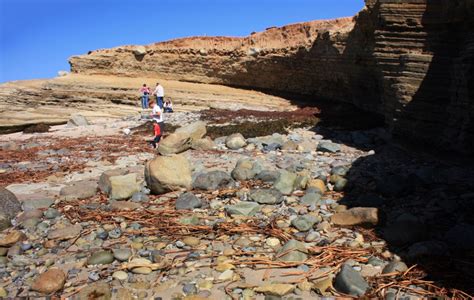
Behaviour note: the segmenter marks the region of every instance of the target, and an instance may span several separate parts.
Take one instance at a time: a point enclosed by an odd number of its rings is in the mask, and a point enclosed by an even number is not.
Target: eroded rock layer
[[[472,120],[474,113],[472,68],[474,52],[474,37],[473,33],[474,5],[472,0],[366,0],[366,7],[354,18],[346,18],[329,21],[315,21],[274,28],[242,38],[214,37],[195,37],[154,44],[143,47],[129,46],[93,51],[86,55],[71,57],[70,62],[72,71],[77,73],[128,76],[146,75],[186,81],[223,84],[265,90],[275,93],[290,93],[353,103],[361,108],[381,114],[396,136],[464,152],[472,152],[474,148],[474,124]]]

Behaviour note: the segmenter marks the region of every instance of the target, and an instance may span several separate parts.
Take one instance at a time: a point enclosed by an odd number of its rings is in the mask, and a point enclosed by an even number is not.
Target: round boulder
[[[178,155],[173,155],[171,156],[158,156],[146,164],[145,169],[145,179],[148,187],[153,194],[161,194],[173,191],[185,189],[187,190],[191,189],[192,184],[191,169],[189,162],[184,156]]]

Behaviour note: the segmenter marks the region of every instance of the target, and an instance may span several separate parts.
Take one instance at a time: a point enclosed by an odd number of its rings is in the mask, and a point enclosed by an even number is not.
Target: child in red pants
[[[156,148],[157,146],[157,142],[158,144],[160,140],[162,135],[161,130],[161,129],[160,125],[156,122],[153,123],[154,129],[154,136],[155,134],[153,141],[151,141],[153,148]]]

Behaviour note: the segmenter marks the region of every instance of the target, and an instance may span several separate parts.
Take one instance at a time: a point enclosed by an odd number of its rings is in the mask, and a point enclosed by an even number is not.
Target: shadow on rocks
[[[380,221],[375,228],[376,234],[387,241],[388,249],[411,265],[416,264],[422,267],[428,274],[427,280],[432,280],[441,286],[463,290],[470,293],[474,293],[474,276],[472,270],[474,263],[474,205],[474,162],[459,164],[448,161],[441,162],[438,158],[399,148],[392,145],[373,146],[375,154],[359,158],[352,165],[345,177],[348,181],[345,191],[345,196],[340,203],[350,207],[375,207],[379,209]]]

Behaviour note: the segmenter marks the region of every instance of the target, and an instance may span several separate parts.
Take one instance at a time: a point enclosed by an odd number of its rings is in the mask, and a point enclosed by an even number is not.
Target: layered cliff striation
[[[197,37],[180,39],[144,46],[128,46],[92,51],[86,55],[70,57],[71,72],[85,74],[127,76],[153,76],[175,80],[228,85],[263,90],[278,94],[288,93],[351,103],[363,109],[381,114],[394,135],[433,147],[472,153],[474,148],[473,58],[474,54],[474,9],[473,0],[366,0],[366,6],[356,17],[324,21],[315,21],[274,28],[242,38],[220,37]]]

